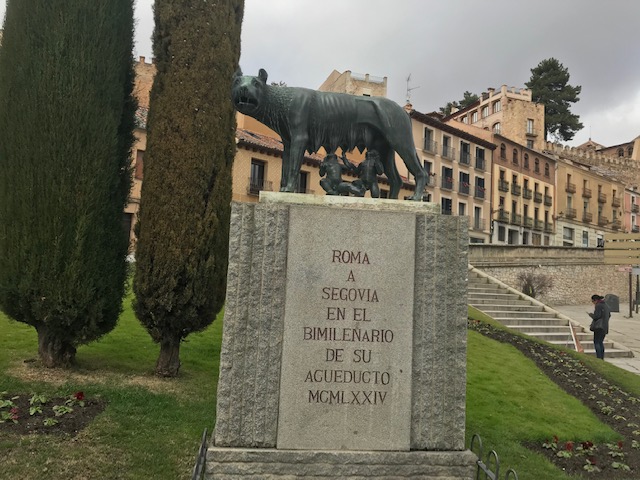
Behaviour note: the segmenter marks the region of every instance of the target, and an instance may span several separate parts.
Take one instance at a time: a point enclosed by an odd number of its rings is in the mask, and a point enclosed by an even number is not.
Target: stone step
[[[618,349],[612,348],[607,348],[605,343],[605,358],[628,358],[633,357],[633,353],[629,350]],[[584,347],[584,353],[589,355],[596,356],[595,349],[593,348],[588,349]]]
[[[522,333],[533,336],[537,336],[538,334],[555,333],[562,333],[569,332],[568,327],[566,323],[559,325],[551,325],[527,324],[521,325],[509,324],[505,324],[506,327],[519,332]]]
[[[469,303],[475,306],[475,304],[484,305],[482,304],[503,305],[508,306],[515,305],[531,305],[531,301],[520,299],[514,295],[512,298],[508,297],[501,298],[501,297],[495,295],[489,296],[484,296],[475,294],[477,295],[468,295],[468,303]]]
[[[474,301],[478,301],[493,300],[507,302],[515,302],[524,301],[530,304],[530,301],[522,299],[514,294],[493,293],[481,292],[469,292],[467,297],[469,302]]]
[[[555,316],[557,314],[550,312],[545,312],[542,306],[528,304],[524,304],[496,303],[492,302],[492,303],[487,302],[482,304],[481,304],[483,311],[506,312],[514,312],[543,313],[547,313],[551,315],[551,316]]]
[[[527,334],[530,336],[553,343],[557,341],[562,342],[568,342],[573,346],[573,338],[570,332],[563,333],[561,332],[532,332]],[[575,335],[581,343],[592,341],[592,336],[584,333],[579,333]]]
[[[504,325],[519,326],[566,326],[566,321],[556,318],[539,319],[525,318],[498,318],[491,316],[495,320]]]
[[[498,319],[518,318],[525,319],[555,319],[566,323],[566,321],[558,319],[555,313],[551,312],[515,310],[505,310],[503,309],[499,310],[495,309],[483,308],[481,311],[493,318]]]

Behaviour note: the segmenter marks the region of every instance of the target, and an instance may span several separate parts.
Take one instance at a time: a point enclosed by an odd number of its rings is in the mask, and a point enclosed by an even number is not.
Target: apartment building
[[[494,144],[445,123],[435,116],[427,115],[411,109],[409,113],[412,121],[413,135],[419,157],[429,175],[424,201],[440,203],[442,214],[469,216],[469,237],[471,243],[488,243],[490,239],[490,221],[491,209],[490,200],[491,168]],[[411,176],[404,166],[404,175]]]
[[[637,186],[624,189],[624,209],[623,207],[624,217],[623,225],[625,233],[640,233],[640,192]]]
[[[509,88],[503,84],[499,90],[490,87],[487,92],[482,93],[479,100],[463,109],[453,112],[442,120],[448,123],[452,121],[474,126],[508,138],[530,149],[543,150],[545,143],[544,117],[544,105],[532,102],[532,92],[526,89]]]
[[[624,214],[623,202],[625,194],[625,187],[622,182],[598,172],[597,168],[561,157],[558,161],[557,181],[558,183],[556,229],[556,241],[558,245],[582,247],[591,247],[602,246],[605,233],[622,231]]]
[[[556,160],[539,152],[527,148],[501,135],[493,134],[494,141],[499,147],[494,157],[493,168],[492,201],[493,214],[492,243],[516,245],[555,245],[553,240],[555,229],[554,221],[556,182]]]

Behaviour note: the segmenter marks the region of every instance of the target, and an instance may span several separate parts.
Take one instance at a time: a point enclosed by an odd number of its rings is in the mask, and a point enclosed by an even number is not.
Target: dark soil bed
[[[569,474],[582,478],[594,478],[622,480],[640,479],[640,400],[617,386],[607,382],[581,361],[563,351],[542,343],[522,337],[484,323],[469,320],[469,328],[498,341],[512,345],[533,361],[545,374],[561,388],[582,402],[604,423],[620,434],[621,440],[613,444],[604,444],[594,445],[591,439],[557,439],[551,431],[549,440],[536,444],[530,443],[525,446],[543,455]]]
[[[0,415],[4,412],[6,418],[0,417],[0,437],[4,434],[22,435],[35,434],[53,434],[74,436],[84,428],[100,413],[106,408],[106,402],[98,398],[85,399],[81,392],[67,397],[42,398],[45,403],[33,399],[33,394],[3,392],[0,396]],[[74,395],[81,394],[82,400],[78,400]],[[35,407],[39,407],[38,411],[29,411]],[[12,404],[6,404],[7,400]]]

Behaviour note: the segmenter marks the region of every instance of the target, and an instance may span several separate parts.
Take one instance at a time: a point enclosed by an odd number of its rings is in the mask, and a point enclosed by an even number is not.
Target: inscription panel
[[[345,210],[337,211],[327,208],[292,207],[290,213],[288,260],[277,447],[284,449],[377,450],[410,450],[411,379],[415,245],[415,216],[409,213]]]

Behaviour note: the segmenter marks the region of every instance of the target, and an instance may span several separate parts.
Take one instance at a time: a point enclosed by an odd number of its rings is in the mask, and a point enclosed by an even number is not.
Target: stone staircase
[[[595,355],[593,344],[593,334],[572,320],[549,307],[504,284],[498,280],[470,266],[468,277],[468,303],[477,309],[509,328],[555,345],[576,349],[571,329],[572,323],[576,339],[582,346],[586,354]],[[605,349],[607,357],[632,357],[633,353],[629,350],[605,339]]]

